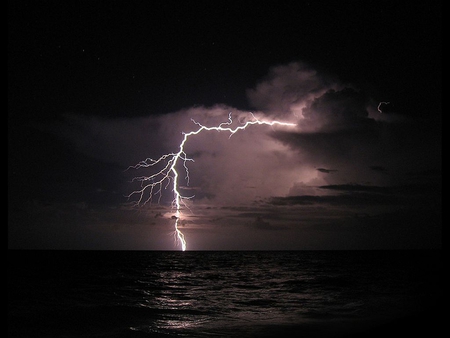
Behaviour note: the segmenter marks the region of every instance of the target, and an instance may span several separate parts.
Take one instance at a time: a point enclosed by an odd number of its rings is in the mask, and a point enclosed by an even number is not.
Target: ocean
[[[8,250],[8,337],[146,337],[150,338],[191,337],[317,337],[378,337],[387,334],[399,334],[405,336],[410,333],[434,336],[443,329],[442,252],[425,250],[409,251],[156,251],[36,251]]]

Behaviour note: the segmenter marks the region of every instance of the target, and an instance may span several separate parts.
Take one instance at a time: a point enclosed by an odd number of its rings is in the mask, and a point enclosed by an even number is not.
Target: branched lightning
[[[204,131],[222,131],[230,133],[230,138],[237,132],[255,124],[272,126],[276,125],[289,126],[294,126],[296,124],[276,121],[264,121],[257,118],[251,113],[252,119],[233,128],[231,126],[233,122],[230,112],[228,116],[228,121],[220,123],[218,126],[208,127],[192,119],[192,122],[199,127],[197,130],[186,133],[182,132],[183,138],[179,146],[178,152],[171,153],[163,155],[156,160],[149,158],[133,166],[128,167],[127,169],[136,169],[152,167],[157,168],[162,165],[162,169],[149,176],[141,176],[133,178],[132,181],[140,181],[141,185],[140,189],[134,191],[125,197],[130,198],[137,194],[138,200],[133,204],[138,205],[144,205],[152,202],[152,197],[157,196],[159,202],[162,196],[162,191],[172,185],[172,189],[174,196],[172,203],[172,208],[175,209],[175,215],[171,218],[175,220],[174,229],[175,238],[181,243],[182,250],[185,251],[187,246],[184,234],[179,229],[179,224],[182,206],[188,208],[186,201],[193,198],[195,196],[182,196],[179,191],[178,184],[179,174],[177,170],[177,165],[180,161],[184,168],[186,184],[189,185],[189,170],[186,162],[195,161],[187,156],[184,149],[189,137],[200,133]]]

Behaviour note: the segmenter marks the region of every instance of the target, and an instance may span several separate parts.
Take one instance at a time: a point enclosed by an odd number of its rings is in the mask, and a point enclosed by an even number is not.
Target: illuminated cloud
[[[244,203],[267,197],[292,195],[325,184],[359,183],[380,185],[392,183],[394,173],[392,167],[399,168],[410,166],[402,145],[404,134],[412,129],[404,129],[405,123],[383,121],[372,118],[378,107],[367,94],[353,87],[321,74],[301,61],[271,68],[267,77],[247,92],[251,104],[260,110],[252,112],[259,118],[273,118],[298,124],[295,128],[252,126],[231,136],[226,132],[205,131],[190,138],[186,146],[186,152],[195,162],[189,163],[190,183],[180,180],[179,184],[185,193],[195,195],[195,203],[217,203],[226,205]],[[194,120],[206,126],[215,126],[227,121],[230,111],[236,124],[252,118],[250,112],[223,105],[210,107],[197,106],[170,113],[145,117],[112,119],[67,115],[64,125],[57,126],[56,132],[72,141],[79,152],[123,168],[133,165],[148,158],[155,158],[177,150],[185,132],[191,132],[198,128]],[[130,171],[124,174],[129,178],[146,173]],[[125,184],[121,188],[122,194],[130,187]],[[383,172],[393,175],[379,175]]]
[[[320,74],[308,65],[302,62],[293,62],[286,65],[281,65],[271,68],[267,77],[253,88],[247,90],[247,94],[250,104],[257,109],[278,116],[285,116],[290,117],[292,113],[297,117],[301,117],[302,113],[302,109],[310,105],[315,98],[322,96],[326,91],[339,89],[343,87],[338,81],[328,78]]]
[[[111,169],[120,170],[123,179],[115,187],[124,205],[127,201],[124,196],[136,189],[136,183],[129,183],[133,177],[149,175],[150,169],[125,169],[149,158],[157,159],[162,155],[177,152],[184,134],[197,130],[199,126],[193,120],[211,128],[227,121],[230,113],[236,126],[253,118],[252,114],[260,119],[275,119],[285,122],[296,123],[295,127],[255,125],[234,134],[217,130],[205,131],[188,139],[184,151],[194,162],[188,162],[189,183],[183,173],[179,178],[179,189],[184,196],[193,198],[187,201],[188,208],[176,219],[183,232],[199,244],[202,236],[228,236],[227,228],[263,230],[307,231],[328,229],[330,222],[344,226],[342,219],[353,219],[354,214],[380,215],[390,212],[399,206],[420,205],[421,199],[404,194],[401,189],[391,190],[390,186],[406,186],[421,179],[420,173],[438,165],[439,149],[422,146],[434,140],[423,128],[425,121],[416,122],[397,115],[380,113],[377,109],[379,103],[372,100],[368,94],[350,85],[319,73],[301,61],[271,68],[267,77],[247,91],[250,104],[257,109],[251,112],[221,104],[208,107],[196,106],[166,114],[150,114],[146,117],[120,118],[86,117],[74,114],[66,114],[64,123],[53,127],[53,132],[71,141],[78,152],[107,164]],[[170,206],[174,196],[170,185],[164,188],[158,211],[156,202],[148,220],[154,226],[171,223],[174,213]],[[289,234],[284,239],[289,242]]]

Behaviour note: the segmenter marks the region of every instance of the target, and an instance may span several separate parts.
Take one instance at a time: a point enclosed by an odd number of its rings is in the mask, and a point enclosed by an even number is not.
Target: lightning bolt
[[[379,103],[377,109],[379,113],[383,113],[383,111],[381,109],[381,105],[387,105],[391,103],[389,102],[387,102],[383,101]]]
[[[294,126],[297,124],[277,121],[270,121],[260,120],[251,113],[252,119],[247,121],[236,127],[232,128],[233,120],[230,112],[227,121],[221,123],[217,126],[207,127],[192,119],[191,120],[194,124],[198,126],[197,130],[186,133],[182,132],[183,138],[179,146],[178,152],[171,153],[163,155],[157,159],[148,158],[133,166],[128,167],[126,170],[152,167],[157,168],[162,166],[162,169],[158,170],[153,174],[149,176],[141,176],[133,178],[132,181],[137,181],[141,182],[140,189],[134,191],[125,197],[129,199],[136,194],[139,198],[133,203],[137,206],[151,203],[154,196],[157,196],[159,204],[162,196],[162,191],[171,185],[174,196],[172,203],[172,207],[175,211],[175,215],[171,218],[175,220],[174,225],[174,232],[175,238],[181,245],[182,252],[186,250],[187,244],[184,234],[179,230],[179,223],[182,207],[189,208],[185,202],[195,196],[184,196],[180,194],[178,186],[178,180],[180,175],[177,169],[177,165],[180,161],[183,166],[187,185],[189,185],[189,171],[187,163],[195,160],[188,158],[184,149],[189,137],[193,136],[205,131],[222,131],[230,133],[230,137],[240,130],[243,130],[252,125],[267,125],[272,126],[276,125],[287,126]]]

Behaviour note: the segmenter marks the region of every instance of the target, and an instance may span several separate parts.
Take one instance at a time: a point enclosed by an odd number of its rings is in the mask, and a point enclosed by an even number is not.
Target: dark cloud
[[[270,222],[264,220],[262,217],[258,216],[252,223],[251,226],[258,230],[269,230],[271,231],[276,230],[274,231],[282,230],[285,228],[283,227],[278,227],[273,225],[272,226]]]
[[[324,173],[330,173],[338,171],[335,169],[329,169],[321,168],[317,168],[317,171]]]
[[[308,106],[303,108],[302,112],[304,119],[301,124],[305,124],[307,129],[314,130],[335,130],[353,128],[364,128],[367,120],[368,114],[367,107],[370,101],[367,96],[351,88],[346,88],[337,91],[333,89],[329,90],[322,95],[318,97]]]
[[[333,185],[321,186],[318,188],[323,189],[327,189],[340,191],[351,192],[367,192],[384,193],[388,193],[394,190],[390,187],[370,186],[358,184],[342,184],[340,185]]]
[[[270,199],[268,203],[275,205],[329,205],[344,206],[351,207],[349,206],[371,205],[371,206],[378,205],[397,205],[399,201],[396,196],[385,196],[377,194],[363,193],[355,193],[351,194],[332,195],[312,196],[306,195],[298,196],[276,197]]]
[[[369,168],[375,171],[383,172],[386,171],[386,168],[382,167],[384,166],[371,165],[373,166],[369,166]]]

